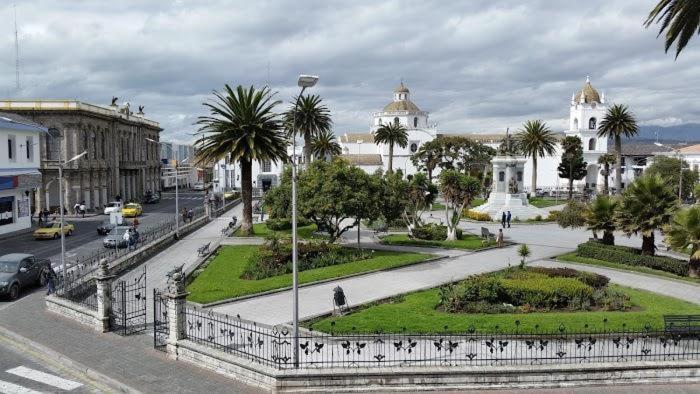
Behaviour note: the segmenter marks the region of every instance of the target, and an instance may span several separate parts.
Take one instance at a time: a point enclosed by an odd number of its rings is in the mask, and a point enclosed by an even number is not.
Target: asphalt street
[[[67,236],[65,241],[67,258],[89,254],[94,251],[103,249],[102,241],[104,236],[97,234],[96,228],[103,221],[109,218],[106,214],[76,219],[71,218],[66,221],[75,225],[75,230],[71,236]],[[55,266],[60,264],[60,240],[35,240],[31,233],[23,233],[0,240],[0,255],[8,253],[29,253],[41,258],[50,258]],[[174,193],[163,193],[161,202],[157,204],[143,204],[144,214],[138,218],[141,227],[157,224],[169,220],[174,220],[175,208]],[[179,208],[194,208],[203,204],[204,192],[187,191],[179,193]]]

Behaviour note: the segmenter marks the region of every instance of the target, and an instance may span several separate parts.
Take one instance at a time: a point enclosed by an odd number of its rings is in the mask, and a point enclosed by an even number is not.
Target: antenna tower
[[[21,89],[20,80],[20,69],[19,46],[18,34],[16,6],[14,2],[13,2],[14,17],[15,39],[15,53],[16,83],[16,89],[18,93]]]

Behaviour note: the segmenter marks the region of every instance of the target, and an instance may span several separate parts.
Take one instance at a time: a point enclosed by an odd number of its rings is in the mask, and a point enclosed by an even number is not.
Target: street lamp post
[[[294,349],[293,354],[295,367],[299,367],[299,304],[298,293],[297,232],[297,172],[296,149],[296,113],[300,98],[306,89],[314,86],[318,80],[318,76],[300,75],[297,83],[301,90],[295,101],[293,112],[292,137],[293,141],[292,164],[292,242],[293,246],[292,251],[293,277],[293,343]]]
[[[64,206],[63,191],[63,181],[62,177],[63,167],[69,163],[78,160],[88,152],[84,151],[65,162],[61,162],[63,154],[62,149],[59,158],[58,173],[59,189],[59,200],[60,222],[61,244],[61,257],[60,257],[63,275],[63,289],[66,290],[67,274],[67,269],[65,259],[65,244],[64,221],[64,211],[63,204]]]
[[[669,147],[657,141],[658,142],[654,142],[654,145],[661,147],[666,147],[670,149],[675,152],[678,156],[680,163],[679,181],[679,185],[678,198],[682,205],[683,201],[682,199],[683,175],[683,171],[684,163],[682,154],[680,150],[675,148]],[[657,137],[658,139],[658,135],[657,133]]]

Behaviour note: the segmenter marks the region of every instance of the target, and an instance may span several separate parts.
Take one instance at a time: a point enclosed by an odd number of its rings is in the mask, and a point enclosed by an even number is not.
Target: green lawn
[[[688,282],[700,284],[700,279],[681,276],[668,272],[641,266],[636,266],[617,263],[591,258],[578,256],[575,251],[558,257],[557,258],[558,260],[567,262],[587,264],[629,271],[634,271],[647,274],[669,278]]]
[[[445,209],[445,205],[441,203],[433,203],[431,209],[433,211],[444,211]]]
[[[539,197],[534,197],[529,199],[529,204],[539,208],[544,208],[557,205],[565,204],[566,202],[565,200],[559,199],[558,201],[554,199]]]
[[[265,223],[255,223],[253,225],[254,237],[264,237],[271,233],[276,233],[283,238],[292,238],[291,229],[279,231],[275,231],[268,229]],[[316,224],[309,224],[309,225],[297,227],[297,234],[300,239],[327,239],[327,236],[323,235],[317,235],[313,234],[318,230]],[[241,236],[239,228],[234,234],[234,236]]]
[[[493,245],[496,243],[494,242],[484,243],[482,239],[478,236],[470,234],[464,234],[462,240],[448,241],[435,241],[415,239],[409,238],[407,234],[392,234],[381,238],[381,243],[391,245],[414,246],[421,246],[438,247],[454,249],[459,249],[474,250]]]
[[[216,256],[203,271],[187,288],[190,293],[188,300],[200,303],[205,303],[292,286],[292,275],[288,274],[257,280],[248,280],[240,278],[246,266],[248,257],[260,247],[256,245],[237,245],[235,246],[224,246],[219,249]],[[419,253],[407,253],[376,250],[373,258],[299,272],[299,283],[305,283],[381,269],[397,267],[426,260],[434,255]]]
[[[470,207],[472,208],[477,207],[484,204],[486,201],[485,199],[481,198],[477,198],[473,199],[471,204]]]
[[[455,333],[464,332],[473,327],[480,331],[492,331],[497,330],[512,331],[516,329],[516,321],[520,322],[518,329],[522,331],[532,331],[536,329],[543,331],[553,331],[558,329],[562,323],[568,331],[614,329],[621,329],[624,323],[626,329],[642,329],[648,323],[657,328],[663,328],[663,314],[700,314],[700,306],[673,298],[639,290],[609,284],[610,289],[621,290],[628,294],[635,309],[631,311],[621,312],[566,312],[499,314],[456,314],[439,311],[435,309],[439,301],[438,288],[422,291],[398,297],[392,302],[377,304],[342,317],[331,317],[303,324],[318,331],[341,333],[356,332],[373,333],[378,331],[385,332],[399,332],[436,333],[445,331]]]

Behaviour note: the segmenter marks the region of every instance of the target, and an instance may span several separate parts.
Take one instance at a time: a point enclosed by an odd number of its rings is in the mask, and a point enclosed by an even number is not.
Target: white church
[[[383,124],[390,122],[401,124],[408,130],[408,144],[406,148],[394,147],[393,166],[395,170],[401,169],[406,174],[412,174],[417,171],[409,157],[418,150],[421,145],[442,135],[461,136],[469,138],[497,149],[506,134],[462,133],[439,133],[434,124],[429,123],[429,114],[418,107],[410,98],[410,91],[402,82],[393,92],[393,99],[381,111],[373,113],[371,125],[368,132],[360,133],[346,133],[339,136],[344,158],[371,173],[380,168],[386,170],[389,148],[386,144],[375,145],[374,140],[374,132]],[[608,139],[597,137],[597,128],[607,109],[604,94],[600,95],[587,78],[582,88],[572,95],[569,111],[569,129],[559,133],[561,137],[572,135],[581,138],[583,145],[584,159],[588,164],[588,174],[586,178],[574,183],[579,190],[587,187],[594,190],[602,188],[603,180],[597,161],[599,156],[608,152]],[[538,159],[538,187],[545,191],[565,188],[567,180],[558,178],[557,168],[561,160],[561,151],[559,147],[553,156]],[[532,159],[528,159],[523,174],[517,174],[519,182],[522,178],[526,192],[531,190]],[[610,174],[609,182],[613,184],[614,174]],[[438,168],[434,175],[440,174]]]

